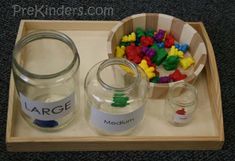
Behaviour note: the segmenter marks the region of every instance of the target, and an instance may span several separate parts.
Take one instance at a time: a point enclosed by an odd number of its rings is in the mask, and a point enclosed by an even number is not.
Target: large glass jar
[[[15,85],[21,105],[20,111],[27,122],[31,125],[40,129],[50,131],[60,129],[72,121],[76,110],[78,98],[78,70],[80,62],[78,53],[74,43],[69,37],[62,33],[54,31],[39,31],[37,32],[33,32],[25,36],[17,42],[13,51],[13,69]]]
[[[86,77],[84,87],[85,85],[85,93],[86,101],[85,116],[88,122],[98,133],[106,135],[120,135],[129,134],[136,126],[140,124],[143,119],[144,113],[144,107],[147,100],[147,96],[149,87],[149,83],[146,75],[143,70],[133,63],[125,59],[111,58],[98,63],[91,68]]]
[[[196,88],[192,85],[184,82],[178,82],[171,86],[168,92],[167,99],[166,97],[165,104],[164,112],[165,114],[165,118],[172,124],[176,126],[183,126],[191,122],[195,111],[197,106],[197,92]]]

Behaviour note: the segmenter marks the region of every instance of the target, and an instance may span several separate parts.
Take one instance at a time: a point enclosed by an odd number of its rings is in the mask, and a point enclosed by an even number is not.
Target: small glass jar
[[[85,95],[87,107],[85,109],[85,116],[88,122],[98,133],[106,135],[122,135],[129,134],[136,126],[140,124],[143,119],[144,115],[144,106],[147,100],[147,96],[149,87],[149,83],[146,75],[143,70],[133,63],[125,59],[111,58],[98,63],[91,68],[86,77],[84,86],[85,90]]]
[[[197,91],[193,85],[183,82],[178,82],[180,83],[175,83],[174,85],[170,87],[165,103],[165,107],[164,112],[166,119],[172,124],[176,126],[183,126],[189,123],[192,119],[197,106]]]
[[[69,37],[62,33],[54,31],[39,31],[37,32],[33,32],[23,37],[17,42],[13,51],[13,69],[15,85],[21,105],[20,111],[27,122],[37,128],[48,131],[58,130],[71,122],[74,116],[78,98],[78,70],[80,62],[79,56],[75,45]]]

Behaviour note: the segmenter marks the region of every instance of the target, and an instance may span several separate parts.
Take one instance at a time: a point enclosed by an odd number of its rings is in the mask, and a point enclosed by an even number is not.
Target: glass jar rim
[[[178,83],[174,83],[170,88],[168,92],[168,97],[166,98],[170,101],[173,101],[171,102],[177,105],[184,106],[186,106],[191,105],[193,101],[191,101],[187,103],[180,103],[180,102],[171,98],[175,97],[173,95],[174,90],[178,87],[185,87],[193,93],[193,98],[194,96],[193,100],[197,100],[197,89],[192,85],[188,83],[184,82],[176,82]]]
[[[136,83],[137,83],[140,78],[140,74],[138,70],[137,65],[126,59],[122,58],[109,58],[111,59],[107,59],[102,62],[101,63],[98,68],[96,76],[99,83],[105,88],[110,90],[119,91],[125,91],[133,88]],[[100,74],[103,69],[112,65],[124,65],[130,68],[132,71],[136,76],[133,82],[129,85],[128,86],[119,88],[120,87],[114,87],[104,82],[101,78]]]
[[[38,30],[40,31],[35,31],[28,34],[21,38],[16,44],[13,50],[13,67],[14,67],[22,73],[27,76],[32,78],[41,79],[48,79],[56,77],[62,75],[66,73],[71,70],[78,59],[78,68],[80,64],[80,58],[76,47],[72,39],[65,34],[54,30]],[[16,58],[18,52],[24,47],[31,42],[36,40],[40,40],[41,39],[53,39],[58,40],[64,43],[71,49],[73,54],[73,58],[69,65],[67,66],[63,69],[59,71],[52,74],[37,74],[30,72],[22,67],[17,61]]]

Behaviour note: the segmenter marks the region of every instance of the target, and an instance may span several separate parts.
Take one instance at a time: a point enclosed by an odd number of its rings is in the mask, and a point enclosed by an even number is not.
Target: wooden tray
[[[80,107],[82,107],[75,120],[69,126],[58,132],[43,132],[33,128],[25,122],[18,111],[19,105],[15,90],[14,81],[12,75],[10,81],[8,112],[6,138],[7,149],[10,151],[61,151],[92,150],[96,151],[111,150],[158,150],[171,149],[175,150],[190,149],[220,149],[224,141],[224,136],[223,121],[221,99],[220,85],[214,53],[211,43],[202,22],[194,22],[190,23],[202,36],[207,46],[208,56],[208,61],[205,68],[199,77],[195,85],[199,93],[199,104],[192,123],[183,127],[175,127],[166,122],[162,116],[162,112],[164,107],[164,99],[149,100],[146,106],[146,114],[143,122],[130,136],[100,136],[93,131],[86,122],[83,115],[83,109],[84,105],[83,98],[84,93],[83,88],[84,78],[87,72],[93,64],[108,57],[106,48],[107,44],[107,38],[110,30],[118,21],[49,21],[27,20],[22,20],[18,32],[17,41],[25,34],[33,30],[46,29],[52,29],[60,31],[71,37],[77,46],[81,59],[80,72],[81,102]]]

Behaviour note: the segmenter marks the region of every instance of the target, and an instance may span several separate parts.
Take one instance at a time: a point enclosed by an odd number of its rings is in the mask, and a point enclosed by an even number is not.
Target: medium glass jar
[[[91,68],[86,77],[84,86],[85,88],[85,96],[87,105],[85,109],[85,116],[88,122],[98,133],[106,135],[120,135],[129,134],[136,126],[140,124],[143,119],[144,113],[144,107],[147,100],[147,96],[149,87],[149,82],[146,75],[143,70],[133,63],[125,59],[111,58],[98,63]]]
[[[80,62],[79,56],[75,45],[69,37],[62,33],[54,31],[39,31],[37,32],[33,32],[23,37],[17,42],[13,51],[13,69],[15,85],[21,105],[20,111],[27,122],[37,128],[50,131],[59,129],[71,122],[74,116],[77,105],[78,94],[78,70]]]
[[[170,87],[165,103],[165,107],[164,111],[166,119],[172,124],[176,126],[183,126],[189,123],[192,119],[197,106],[197,91],[195,87],[190,84],[183,82],[178,82],[180,83],[175,83],[174,85]]]

